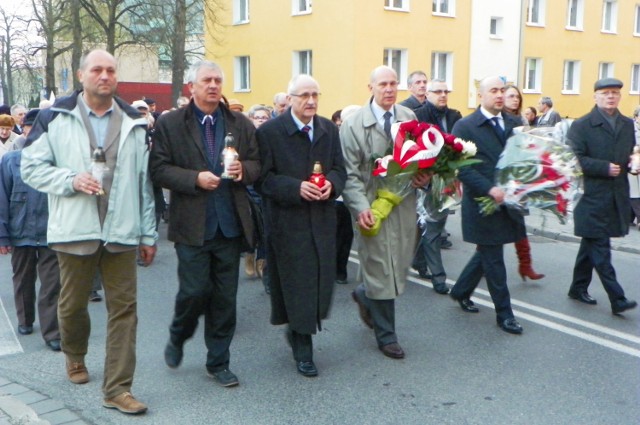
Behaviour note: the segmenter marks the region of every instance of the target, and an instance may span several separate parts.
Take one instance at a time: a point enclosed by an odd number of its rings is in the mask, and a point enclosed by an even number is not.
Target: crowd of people
[[[329,314],[335,284],[348,284],[347,264],[354,239],[360,266],[351,295],[364,326],[371,329],[380,353],[395,360],[406,357],[396,332],[395,299],[403,293],[411,266],[441,294],[451,296],[467,314],[480,312],[471,297],[483,276],[494,303],[498,328],[515,335],[524,332],[512,311],[502,246],[515,243],[521,278],[536,280],[545,276],[534,271],[523,216],[502,207],[488,217],[480,213],[477,197],[487,196],[502,205],[506,193],[494,183],[495,165],[516,127],[553,126],[562,120],[549,97],[541,97],[537,107],[523,108],[521,90],[496,76],[485,77],[478,86],[478,108],[466,117],[448,105],[448,84],[415,70],[407,80],[410,97],[398,103],[398,76],[393,69],[382,65],[372,70],[368,83],[370,98],[335,112],[329,120],[318,115],[320,83],[310,75],[294,76],[285,92],[275,93],[273,105],[255,104],[245,112],[240,101],[224,98],[224,72],[215,62],[201,61],[191,66],[186,77],[191,98],[179,98],[175,110],[158,113],[152,98],[138,99],[129,104],[117,96],[117,60],[104,50],[93,50],[82,58],[77,76],[83,89],[34,110],[17,105],[0,109],[0,254],[10,254],[19,334],[32,334],[37,309],[41,334],[50,350],[64,352],[67,379],[78,386],[91,380],[84,359],[89,345],[90,323],[88,304],[102,287],[109,308],[102,405],[131,415],[147,412],[147,406],[131,394],[136,361],[137,265],[148,266],[154,261],[159,222],[168,219],[168,239],[174,243],[177,261],[178,290],[163,356],[168,367],[180,367],[185,346],[204,315],[205,372],[222,387],[239,386],[239,378],[231,371],[230,345],[236,329],[236,300],[243,254],[245,275],[261,277],[271,303],[271,324],[287,326],[285,333],[298,373],[309,378],[319,374],[313,359],[313,338]],[[611,262],[610,238],[626,235],[634,218],[640,230],[640,180],[629,172],[629,160],[635,145],[640,146],[640,108],[635,109],[633,121],[618,110],[623,82],[609,77],[594,82],[594,108],[571,125],[568,137],[584,173],[584,193],[575,210],[575,235],[582,237],[568,297],[590,305],[598,303],[588,292],[594,268],[606,290],[614,315],[636,307],[636,302],[626,298]],[[477,145],[477,163],[458,171],[463,190],[461,205],[463,240],[477,247],[451,289],[440,250],[451,247],[445,227],[450,211],[427,211],[432,173],[423,169],[413,174],[410,194],[390,212],[377,236],[363,236],[378,223],[372,207],[380,181],[372,175],[372,155],[384,155],[392,144],[392,123],[420,120]],[[162,189],[170,191],[168,206]],[[36,297],[36,278],[42,283]]]

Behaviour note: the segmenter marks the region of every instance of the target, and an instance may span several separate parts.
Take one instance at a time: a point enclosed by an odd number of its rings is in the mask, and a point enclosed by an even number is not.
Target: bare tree
[[[0,53],[3,57],[0,61],[0,78],[2,82],[2,91],[4,102],[9,105],[14,102],[14,62],[15,56],[13,53],[17,41],[24,29],[23,21],[17,14],[0,7]]]
[[[143,16],[140,14],[141,6],[146,0],[78,0],[82,7],[103,32],[107,51],[114,55],[116,50],[125,45],[139,44],[143,41],[135,30],[135,22]]]

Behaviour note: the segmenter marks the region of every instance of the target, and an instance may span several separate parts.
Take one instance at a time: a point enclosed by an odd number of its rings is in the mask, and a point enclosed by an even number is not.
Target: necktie
[[[390,133],[391,127],[391,119],[390,121],[392,114],[388,111],[386,112],[385,112],[383,116],[384,118],[384,131],[388,138],[391,139],[391,131]]]
[[[208,148],[209,154],[212,160],[214,160],[216,152],[215,149],[215,136],[213,126],[214,128],[215,120],[211,115],[207,115],[204,119],[205,140]]]
[[[502,141],[503,139],[504,141],[504,135],[505,135],[504,131],[500,125],[499,119],[498,117],[494,117],[490,119],[493,121],[494,125],[494,129]]]
[[[311,127],[306,125],[301,129],[301,130],[310,141],[310,133]]]

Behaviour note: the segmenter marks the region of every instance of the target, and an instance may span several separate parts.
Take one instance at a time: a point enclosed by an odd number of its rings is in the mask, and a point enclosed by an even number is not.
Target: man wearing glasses
[[[287,324],[286,338],[292,349],[298,373],[306,377],[317,377],[318,371],[313,361],[312,335],[322,329],[321,322],[329,313],[336,272],[336,231],[337,221],[335,201],[342,191],[346,178],[337,126],[328,119],[318,116],[319,84],[310,75],[301,74],[290,81],[288,88],[289,108],[275,118],[262,125],[256,132],[262,169],[256,188],[261,195],[264,203],[268,272],[270,281],[271,323],[277,325]],[[324,176],[314,183],[310,178],[320,173]],[[315,169],[318,164],[322,170]]]
[[[588,294],[588,290],[594,267],[608,295],[613,314],[618,314],[638,306],[635,301],[627,300],[623,289],[617,280],[611,261],[610,237],[623,237],[628,233],[630,208],[629,187],[627,176],[629,160],[635,141],[633,121],[620,113],[618,107],[621,97],[622,82],[614,78],[604,78],[597,81],[594,86],[595,107],[587,114],[575,121],[568,132],[567,136],[581,165],[584,177],[584,193],[574,211],[575,235],[582,237],[574,268],[572,283],[568,293],[568,297],[592,306],[598,302]]]

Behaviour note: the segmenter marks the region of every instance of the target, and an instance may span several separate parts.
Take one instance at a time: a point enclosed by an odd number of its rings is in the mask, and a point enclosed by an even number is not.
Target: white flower
[[[477,151],[477,146],[472,142],[463,140],[459,138],[455,138],[455,143],[460,143],[463,147],[462,154],[466,156],[467,157],[472,157],[476,155]]]

